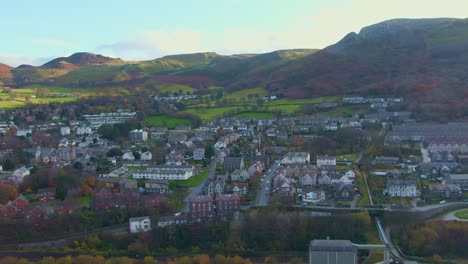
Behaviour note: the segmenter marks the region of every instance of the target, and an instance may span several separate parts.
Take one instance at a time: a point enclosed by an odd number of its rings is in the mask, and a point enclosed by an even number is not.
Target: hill
[[[84,66],[94,64],[103,64],[115,62],[120,62],[123,60],[108,57],[97,54],[90,53],[84,52],[78,52],[80,53],[75,53],[68,57],[63,57],[57,58],[48,62],[41,66],[41,68],[46,68],[69,69],[75,69]]]
[[[278,90],[291,97],[307,97],[319,95],[371,94],[406,96],[413,96],[426,101],[434,100],[438,101],[456,98],[466,98],[466,85],[468,78],[466,73],[468,62],[468,20],[445,18],[437,19],[397,19],[387,21],[364,28],[358,33],[350,33],[337,43],[326,48],[312,55],[296,60],[272,73],[270,78],[264,83],[271,90]]]
[[[468,19],[437,18],[435,19],[396,19],[383,22],[363,28],[359,33],[348,33],[342,40],[322,50],[283,50],[262,54],[243,54],[227,56],[217,54],[213,52],[173,55],[149,61],[129,62],[88,53],[76,53],[69,57],[58,58],[47,63],[40,67],[19,67],[13,70],[13,85],[20,86],[31,84],[54,85],[79,88],[120,87],[124,85],[132,87],[155,87],[159,84],[177,84],[188,85],[196,89],[204,88],[214,85],[233,91],[256,87],[263,87],[271,94],[282,94],[290,98],[303,98],[328,95],[375,95],[411,97],[414,101],[432,103],[466,104],[468,76]]]
[[[6,78],[11,78],[12,76],[11,69],[13,68],[5,64],[0,63],[0,80]]]

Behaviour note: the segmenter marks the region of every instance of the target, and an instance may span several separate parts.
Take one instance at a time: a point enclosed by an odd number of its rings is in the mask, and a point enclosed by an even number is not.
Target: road
[[[259,185],[259,188],[257,192],[257,197],[255,203],[256,206],[267,206],[269,201],[270,192],[272,184],[273,179],[280,164],[274,163],[274,165],[262,176],[262,180]]]
[[[455,221],[468,222],[468,219],[464,219],[458,218],[455,214],[460,211],[467,210],[465,209],[458,209],[460,210],[453,211],[444,215],[437,219],[447,221]]]
[[[188,213],[189,211],[189,201],[188,201],[191,195],[196,195],[201,194],[207,180],[215,176],[216,167],[219,159],[219,155],[216,155],[211,161],[210,166],[209,164],[209,169],[207,177],[198,185],[194,187],[191,187],[190,190],[189,194],[184,198],[184,205],[179,212],[183,212]]]

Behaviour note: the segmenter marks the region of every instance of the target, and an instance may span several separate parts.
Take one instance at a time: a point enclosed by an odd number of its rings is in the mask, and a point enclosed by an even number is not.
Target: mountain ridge
[[[468,81],[468,19],[436,18],[434,19],[392,19],[362,28],[358,33],[352,32],[343,37],[340,41],[321,50],[305,49],[282,50],[261,54],[220,55],[214,52],[170,55],[152,60],[139,62],[128,62],[107,57],[101,60],[100,55],[89,54],[77,56],[89,58],[84,62],[70,57],[54,59],[40,67],[19,67],[12,70],[14,85],[19,86],[36,83],[42,84],[53,83],[57,85],[76,87],[84,87],[108,85],[118,85],[122,82],[140,84],[150,81],[176,83],[190,85],[196,88],[209,85],[217,85],[232,90],[263,86],[272,94],[281,94],[291,98],[300,98],[327,95],[354,95],[365,94],[407,96],[415,96],[426,101],[466,98],[464,90]],[[419,87],[431,87],[425,89]]]

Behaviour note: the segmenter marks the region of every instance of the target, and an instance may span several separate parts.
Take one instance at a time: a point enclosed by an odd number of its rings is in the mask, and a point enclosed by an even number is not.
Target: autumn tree
[[[6,184],[0,183],[0,203],[3,204],[10,200],[14,200],[18,195],[18,191],[17,191],[16,187],[10,184]]]

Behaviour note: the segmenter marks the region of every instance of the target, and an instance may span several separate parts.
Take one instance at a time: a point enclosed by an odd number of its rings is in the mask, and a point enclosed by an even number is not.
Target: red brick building
[[[212,197],[208,195],[194,195],[196,196],[191,196],[189,199],[189,207],[191,220],[194,222],[205,222],[212,221],[214,217],[214,209],[213,202],[214,202]]]
[[[219,220],[228,220],[232,219],[239,210],[240,208],[240,196],[236,194],[218,194],[216,198],[216,214]]]

